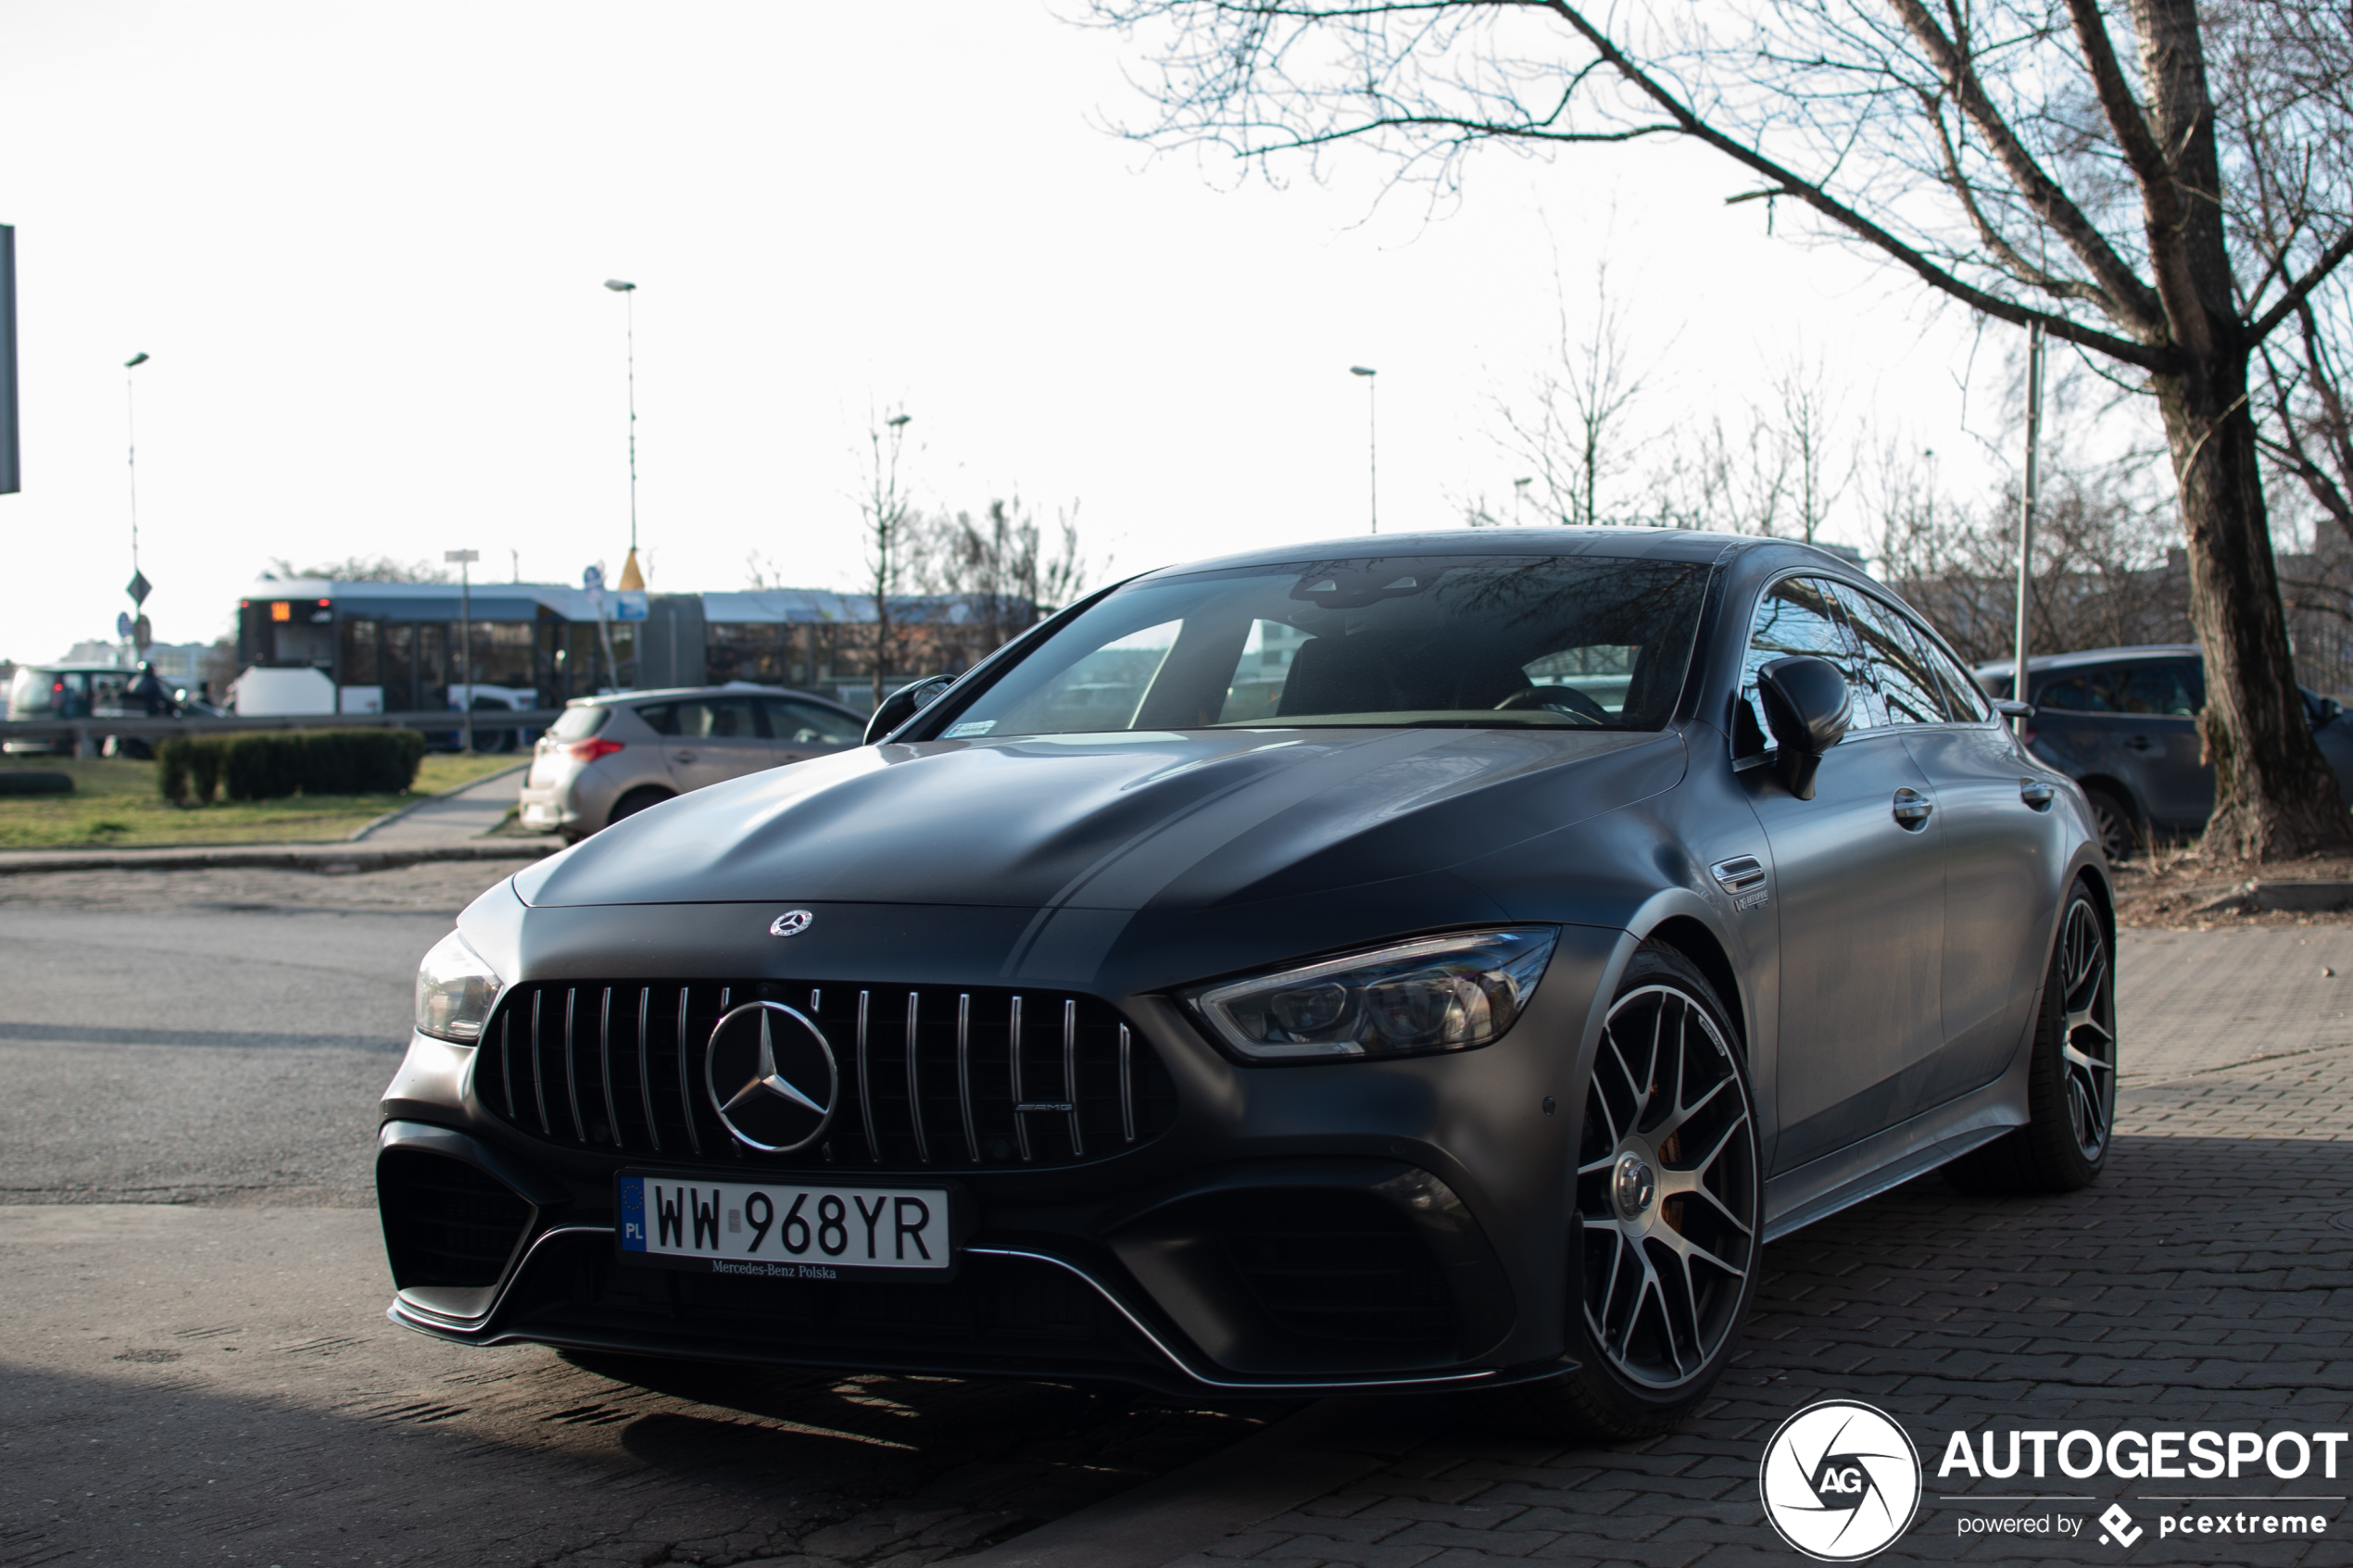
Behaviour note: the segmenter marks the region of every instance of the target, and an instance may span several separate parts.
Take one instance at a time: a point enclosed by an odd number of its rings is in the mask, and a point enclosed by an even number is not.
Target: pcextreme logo
[[[1882,1551],[1907,1529],[1921,1499],[1922,1473],[1919,1456],[1905,1430],[1882,1411],[1858,1401],[1833,1399],[1807,1406],[1788,1419],[1768,1440],[1760,1468],[1760,1486],[1768,1520],[1789,1545],[1808,1557],[1826,1562],[1858,1562]]]

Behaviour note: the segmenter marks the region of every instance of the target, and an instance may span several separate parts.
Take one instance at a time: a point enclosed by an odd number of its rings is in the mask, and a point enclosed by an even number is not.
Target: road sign
[[[142,613],[132,622],[130,636],[135,649],[143,653],[152,644],[151,624],[149,619]]]
[[[585,569],[582,575],[583,589],[593,595],[599,593],[604,586],[604,575],[599,566],[591,565]]]
[[[151,591],[151,585],[143,573],[134,569],[134,575],[125,588],[135,606],[142,606]]]
[[[614,619],[623,621],[643,621],[648,618],[648,594],[643,590],[619,590],[614,595]]]
[[[126,641],[131,638],[132,630],[132,621],[129,612],[119,612],[116,623],[118,639]]]

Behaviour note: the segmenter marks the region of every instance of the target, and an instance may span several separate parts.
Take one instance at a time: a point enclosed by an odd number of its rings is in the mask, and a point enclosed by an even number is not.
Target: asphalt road
[[[53,1562],[726,1563],[806,1553],[805,1562],[920,1564],[1022,1533],[1224,1449],[1283,1411],[1186,1410],[1052,1387],[884,1378],[819,1378],[568,1359],[538,1348],[465,1350],[393,1327],[382,1314],[392,1290],[371,1204],[375,1104],[405,1043],[414,965],[468,898],[510,868],[472,863],[334,878],[277,872],[98,873],[0,878],[0,1566]]]
[[[2063,1400],[2113,1381],[2129,1409],[2220,1410],[2228,1397],[2316,1401],[2311,1420],[2344,1423],[2346,1260],[2322,1213],[2343,1206],[2353,925],[2127,934],[2120,952],[2130,1133],[2112,1180],[2090,1193],[2027,1205],[1955,1198],[1930,1177],[1774,1246],[1747,1351],[1690,1431],[1651,1444],[1563,1450],[1500,1436],[1467,1404],[1314,1411],[1250,1436],[1280,1411],[1170,1407],[1037,1386],[877,1377],[830,1379],[449,1347],[396,1329],[368,1189],[375,1102],[405,1035],[412,965],[466,900],[506,868],[472,863],[340,877],[255,871],[0,876],[0,1562],[635,1564],[773,1562],[775,1568],[911,1568],[979,1549],[975,1567],[1141,1568],[1214,1544],[1215,1558],[1403,1567],[1528,1556],[1730,1564],[1770,1545],[1754,1506],[1755,1446],[1794,1402],[1830,1393],[2008,1403],[2064,1428]],[[2015,1325],[2075,1309],[2145,1321],[2209,1361],[2175,1365],[2135,1327],[2038,1327],[2056,1346],[2009,1344]],[[2121,1235],[2088,1264],[2075,1237],[2112,1220]],[[2239,1223],[2200,1241],[2222,1186]],[[2288,1376],[2259,1392],[2232,1356]],[[2190,1273],[2164,1248],[2205,1248]]]

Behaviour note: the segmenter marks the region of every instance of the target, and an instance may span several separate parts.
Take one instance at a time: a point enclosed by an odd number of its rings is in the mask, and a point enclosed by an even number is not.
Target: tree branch
[[[1974,123],[2022,196],[2076,255],[2108,297],[2106,307],[2112,319],[2151,344],[2163,343],[2164,320],[2155,292],[2133,271],[2064,189],[2045,173],[1995,107],[1973,67],[1918,0],[1890,0],[1895,13],[1937,69],[1965,115]]]
[[[1970,284],[1876,223],[1777,161],[1718,131],[1629,57],[1623,50],[1567,0],[1521,0],[1539,5],[1562,18],[1632,87],[1657,106],[1684,135],[1706,144],[1773,182],[1780,194],[1801,202],[1888,255],[1941,292],[1987,314],[2020,326],[2040,322],[2051,336],[2101,352],[2150,371],[2170,368],[2173,358],[2169,351],[2084,326],[2066,317],[2020,305]],[[2148,293],[2055,185],[2040,176],[2028,158],[2027,166],[2051,194],[2088,232],[2092,242],[2140,296]],[[1917,0],[1895,0],[1896,5],[1918,10]],[[1935,25],[1921,13],[1923,21],[1933,33]]]
[[[2303,277],[2291,285],[2285,294],[2246,331],[2249,345],[2259,344],[2289,315],[2297,311],[2314,290],[2349,256],[2353,256],[2353,227],[2348,227]]]
[[[2183,212],[2170,157],[2159,145],[2124,77],[2095,0],[2066,0],[2100,106],[2141,191],[2146,235],[2159,298],[2171,325],[2171,338],[2202,354],[2212,350],[2213,325],[2200,301],[2182,245]],[[2182,133],[2184,145],[2199,122],[2193,120]]]

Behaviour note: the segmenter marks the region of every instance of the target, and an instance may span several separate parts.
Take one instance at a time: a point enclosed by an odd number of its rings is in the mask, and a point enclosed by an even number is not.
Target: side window
[[[1946,655],[1933,639],[1923,636],[1917,638],[1944,694],[1947,710],[1955,721],[1984,721],[1992,712],[1986,699],[1988,688]],[[2007,679],[1997,679],[1992,683],[1994,695],[2007,696],[2009,684]]]
[[[774,737],[793,744],[857,745],[862,741],[862,728],[848,717],[813,704],[772,697],[764,701]]]
[[[1870,595],[1842,584],[1839,596],[1849,613],[1850,622],[1863,643],[1889,722],[1896,724],[1943,723],[1945,715],[1933,676],[1927,666],[1911,628],[1901,614]]]
[[[635,710],[636,716],[659,735],[673,736],[679,734],[677,704],[661,704],[639,707]]]
[[[2114,667],[2095,666],[2053,673],[2034,693],[2033,706],[2067,712],[2110,714],[2122,712],[2122,672]]]
[[[1757,669],[1773,659],[1790,655],[1810,655],[1830,660],[1846,677],[1856,705],[1856,729],[1886,721],[1867,706],[1871,694],[1848,633],[1822,580],[1790,577],[1773,584],[1757,602],[1743,666],[1740,708],[1735,716],[1734,754],[1746,757],[1773,746],[1755,684]]]
[[[2121,710],[2128,713],[2158,716],[2194,717],[2202,705],[2202,671],[2195,664],[2183,659],[2140,660],[2127,666],[2121,686]]]
[[[689,699],[675,704],[675,729],[664,732],[687,738],[744,742],[766,736],[766,727],[752,700],[741,697]]]

